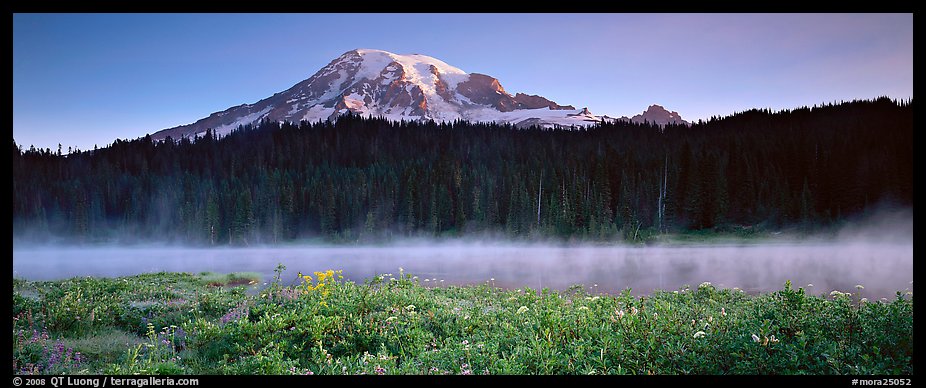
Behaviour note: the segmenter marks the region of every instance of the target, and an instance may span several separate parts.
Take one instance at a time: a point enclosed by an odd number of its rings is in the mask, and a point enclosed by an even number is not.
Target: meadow
[[[863,284],[851,290],[814,290],[812,285],[785,285],[778,291],[752,295],[737,289],[720,289],[708,283],[636,297],[629,289],[616,295],[599,292],[594,285],[577,285],[566,290],[501,289],[490,281],[477,285],[444,287],[440,279],[420,278],[401,269],[356,283],[344,280],[338,270],[301,272],[296,284],[282,278],[282,264],[265,286],[258,274],[158,273],[115,278],[82,277],[56,281],[13,280],[13,374],[642,374],[846,374],[913,375],[913,294],[899,291],[893,299],[867,300]]]

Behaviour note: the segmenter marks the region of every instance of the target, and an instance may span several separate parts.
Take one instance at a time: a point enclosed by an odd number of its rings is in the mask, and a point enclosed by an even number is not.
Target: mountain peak
[[[296,122],[303,121],[336,120],[339,115],[349,112],[394,120],[422,120],[451,121],[460,119],[476,122],[490,122],[507,123],[522,127],[533,125],[549,127],[582,127],[592,125],[601,120],[586,111],[580,112],[570,105],[561,105],[540,96],[521,93],[512,94],[505,90],[497,78],[477,73],[468,73],[437,58],[420,54],[397,54],[378,49],[358,48],[343,53],[307,79],[296,84],[289,89],[254,103],[236,106],[189,124],[159,131],[151,135],[154,140],[198,136],[211,129],[220,137],[241,126],[263,120]]]
[[[674,111],[670,111],[658,104],[652,104],[641,114],[635,115],[630,118],[623,117],[622,119],[636,123],[642,123],[646,122],[662,126],[669,124],[678,124],[689,125],[689,122],[683,120],[679,113]]]
[[[586,107],[578,111],[573,105],[561,105],[541,96],[522,93],[512,94],[506,91],[499,80],[489,75],[466,72],[434,57],[420,54],[397,54],[378,49],[358,48],[343,53],[311,76],[288,89],[252,104],[242,104],[211,115],[193,123],[159,131],[151,135],[154,140],[199,136],[211,128],[217,136],[222,136],[239,127],[263,120],[296,122],[305,121],[336,120],[339,115],[349,112],[394,120],[417,120],[491,122],[512,124],[517,127],[539,126],[546,127],[585,127],[613,119],[607,116],[594,116]],[[641,114],[625,120],[636,122],[646,121],[662,125],[669,123],[686,123],[679,114],[654,104]]]

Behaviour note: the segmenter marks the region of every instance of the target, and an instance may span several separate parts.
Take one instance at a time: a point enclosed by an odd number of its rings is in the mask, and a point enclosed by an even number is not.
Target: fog
[[[223,272],[246,271],[260,272],[268,282],[277,264],[282,262],[287,268],[283,278],[288,281],[295,279],[296,273],[342,268],[346,279],[361,282],[378,274],[398,275],[400,266],[425,286],[441,286],[490,283],[503,288],[563,289],[582,283],[588,291],[614,293],[630,287],[634,295],[647,294],[657,289],[676,290],[686,285],[694,287],[705,281],[719,287],[737,287],[748,292],[773,291],[781,288],[786,280],[815,294],[837,290],[855,292],[855,285],[864,285],[863,296],[870,298],[891,298],[896,291],[913,290],[913,244],[860,242],[855,243],[778,244],[668,247],[580,247],[467,244],[446,244],[433,246],[341,247],[190,248],[114,247],[53,248],[47,247],[13,248],[13,276],[33,280],[47,280],[81,276],[100,276],[113,277],[160,271],[199,272],[206,271]]]
[[[303,245],[207,248],[155,245],[112,246],[108,245],[76,246],[39,245],[13,242],[13,276],[33,280],[50,280],[84,276],[115,277],[162,271],[187,272],[259,272],[268,283],[278,263],[287,266],[283,278],[288,284],[296,279],[296,273],[340,269],[348,280],[360,282],[380,274],[398,276],[400,266],[406,273],[416,276],[422,285],[439,287],[488,283],[504,288],[565,289],[578,284],[590,292],[616,293],[629,288],[634,295],[648,294],[656,290],[677,290],[687,285],[694,288],[705,281],[719,287],[738,288],[751,293],[779,290],[789,279],[795,287],[803,287],[812,294],[827,294],[833,290],[857,293],[856,285],[862,285],[861,295],[870,299],[894,297],[895,292],[913,291],[913,211],[893,212],[882,211],[863,219],[859,219],[823,237],[800,236],[784,232],[772,241],[726,244],[663,246],[595,246],[544,242],[540,243],[511,242],[497,239],[425,240],[406,240],[383,246],[333,246]]]

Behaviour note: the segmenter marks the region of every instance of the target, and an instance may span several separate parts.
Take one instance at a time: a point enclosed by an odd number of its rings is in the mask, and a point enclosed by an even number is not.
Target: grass
[[[237,272],[225,274],[210,272],[202,272],[198,274],[199,279],[212,286],[225,287],[232,287],[242,285],[254,285],[261,281],[262,275],[255,272]]]
[[[255,294],[244,287],[215,287],[209,285],[220,276],[173,273],[148,274],[122,278],[81,278],[39,283],[13,279],[13,373],[116,374],[733,374],[913,374],[913,294],[899,294],[890,301],[864,301],[864,289],[814,296],[786,284],[781,291],[752,296],[735,289],[717,289],[709,284],[645,296],[588,294],[581,285],[562,292],[530,289],[502,290],[487,284],[463,287],[429,288],[412,275],[400,272],[397,277],[378,276],[361,284],[342,280],[336,271],[306,273],[297,286],[284,287],[278,274],[270,286]]]

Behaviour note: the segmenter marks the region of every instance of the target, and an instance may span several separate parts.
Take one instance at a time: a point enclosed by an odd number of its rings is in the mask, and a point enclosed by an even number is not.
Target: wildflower
[[[777,343],[780,341],[774,336],[776,335],[771,335],[769,339],[769,342],[773,343]]]
[[[617,318],[618,319],[622,319],[622,318],[625,314],[623,310],[619,310],[616,312]]]
[[[495,278],[490,278],[490,281],[495,281]]]
[[[415,305],[411,304],[405,307],[407,308],[405,309],[409,310],[414,311],[416,307]]]
[[[386,322],[389,322],[398,318],[394,317],[396,316],[391,316],[386,319]]]
[[[712,316],[709,316],[708,318],[708,322],[711,322],[712,324],[712,318],[713,320]]]
[[[424,279],[425,282],[429,282],[430,280],[431,279],[426,279],[428,278]]]
[[[377,365],[375,368],[375,373],[379,375],[382,375],[386,373],[385,369],[380,366]]]
[[[862,284],[858,284],[854,287],[858,289],[860,290],[865,288],[863,287],[865,286],[860,285]]]
[[[752,334],[752,337],[753,341],[757,343],[760,342],[760,338],[755,334]]]
[[[862,298],[860,301],[860,303],[867,303],[868,301],[868,299],[866,298]]]
[[[464,340],[463,339],[462,344],[465,345],[469,344],[469,341],[468,340]]]
[[[635,315],[637,314],[637,310],[633,305],[631,308],[631,315]]]
[[[521,314],[528,311],[528,308],[525,306],[520,306],[518,310],[517,309],[517,314]]]
[[[805,286],[809,288],[813,287],[815,286],[811,283],[810,283]]]
[[[440,370],[436,367],[431,367],[430,369],[429,367],[429,372],[432,373],[439,373]]]
[[[658,313],[654,312],[653,314],[653,318],[658,318]]]
[[[705,336],[707,334],[703,331],[699,331],[694,334],[694,338],[700,338]]]
[[[697,324],[696,323],[696,322],[693,318],[691,321],[692,326],[693,325]]]
[[[726,316],[725,308],[722,307],[721,311],[721,315],[724,316]]]
[[[763,337],[762,346],[767,346],[769,342],[769,338],[767,337]]]
[[[586,306],[583,306],[579,307],[579,310],[588,310],[590,309]]]

